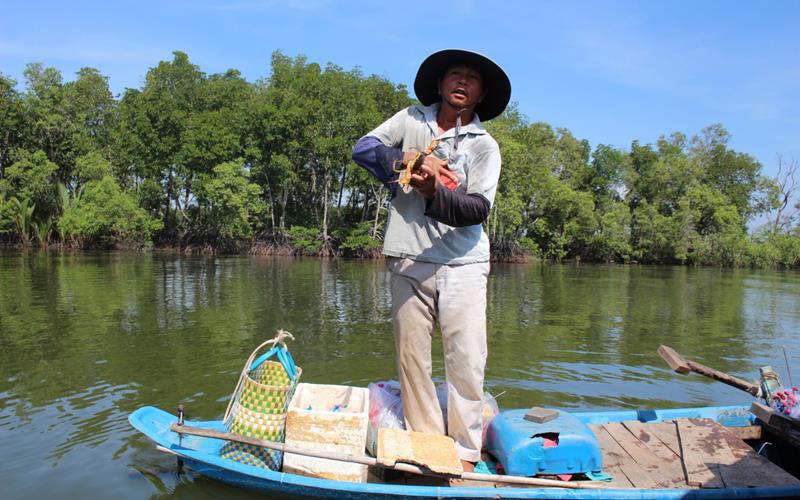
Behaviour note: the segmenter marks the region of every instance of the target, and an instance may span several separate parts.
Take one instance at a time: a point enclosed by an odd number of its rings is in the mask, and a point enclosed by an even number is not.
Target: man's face
[[[465,108],[472,109],[485,97],[485,91],[482,76],[477,70],[469,66],[463,65],[457,65],[448,69],[439,81],[439,92],[443,100],[456,108],[461,109]]]

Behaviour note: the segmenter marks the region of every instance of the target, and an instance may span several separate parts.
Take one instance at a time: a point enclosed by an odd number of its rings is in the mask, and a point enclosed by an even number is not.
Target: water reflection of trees
[[[754,310],[750,303],[765,301],[765,292],[754,285],[754,273],[749,271],[674,267],[567,265],[495,265],[490,285],[490,376],[515,383],[522,380],[534,381],[536,386],[526,385],[529,391],[541,390],[565,393],[581,398],[603,391],[618,401],[665,397],[663,381],[672,386],[666,399],[677,402],[706,399],[707,380],[680,378],[669,371],[655,352],[661,343],[668,344],[703,363],[749,378],[755,375],[762,358],[757,351],[764,349],[763,337],[752,317],[780,318],[776,311]],[[719,397],[731,397],[730,389],[722,388]],[[768,324],[781,320],[766,319]]]
[[[171,409],[184,402],[195,419],[220,417],[245,358],[255,346],[282,327],[298,336],[290,348],[304,369],[305,382],[365,384],[369,381],[396,377],[390,319],[389,277],[382,262],[254,257],[193,257],[153,255],[62,255],[41,253],[0,255],[0,430],[26,430],[63,426],[64,431],[43,445],[43,461],[70,454],[73,445],[90,436],[132,433],[123,419],[136,407],[149,404]],[[582,407],[728,403],[737,393],[694,377],[673,375],[655,352],[659,344],[667,343],[696,360],[750,379],[759,365],[775,361],[774,344],[783,343],[798,353],[800,346],[793,333],[800,316],[799,274],[671,267],[568,265],[493,265],[489,281],[489,361],[486,383],[493,392],[508,391],[499,402],[505,406],[545,405]],[[443,376],[437,335],[435,376]]]

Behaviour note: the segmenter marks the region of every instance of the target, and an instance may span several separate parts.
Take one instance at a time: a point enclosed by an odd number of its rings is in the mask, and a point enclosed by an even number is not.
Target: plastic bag
[[[492,420],[499,412],[499,408],[495,399],[490,393],[484,392],[483,396],[482,413],[482,441],[485,441],[486,434],[488,427]],[[447,423],[447,414],[448,386],[446,382],[442,382],[436,386],[437,399],[442,410],[445,426]]]
[[[393,380],[373,383],[368,385],[370,403],[367,448],[372,455],[376,456],[378,430],[382,427],[404,429],[405,425],[399,382]],[[486,433],[490,422],[499,412],[499,408],[494,397],[486,391],[483,396],[482,415],[482,438],[485,443]],[[446,427],[447,419],[447,393],[448,389],[447,382],[442,382],[436,388],[437,395]]]
[[[798,394],[800,391],[796,386],[791,388],[784,388],[781,390],[777,391],[770,402],[770,406],[784,416],[800,420],[800,399],[798,399]]]
[[[384,381],[368,384],[369,398],[369,418],[367,448],[372,455],[376,457],[377,439],[378,431],[381,427],[403,429],[405,428],[399,381]]]
[[[495,398],[489,392],[484,392],[482,410],[482,442],[486,443],[486,434],[490,424],[494,418],[499,414],[500,410]]]

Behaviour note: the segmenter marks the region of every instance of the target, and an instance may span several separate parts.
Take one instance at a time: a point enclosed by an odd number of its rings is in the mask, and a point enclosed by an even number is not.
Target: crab
[[[400,174],[398,178],[395,182],[402,186],[406,186],[410,185],[412,173],[418,170],[424,159],[428,155],[432,154],[437,148],[439,143],[439,139],[434,139],[428,146],[424,152],[417,152],[407,164],[399,168],[393,168],[394,171]],[[450,190],[454,190],[458,182],[452,178],[456,174],[446,175],[439,174],[438,178],[441,183]]]

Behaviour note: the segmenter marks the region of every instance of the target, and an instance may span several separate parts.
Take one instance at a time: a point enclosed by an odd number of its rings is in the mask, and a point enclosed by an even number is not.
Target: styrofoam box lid
[[[336,406],[342,407],[347,406],[347,410],[342,410],[342,414],[363,413],[368,414],[369,408],[369,393],[367,388],[354,387],[350,386],[300,383],[297,388],[289,405],[289,410],[304,411],[311,407],[314,412],[329,411]]]

